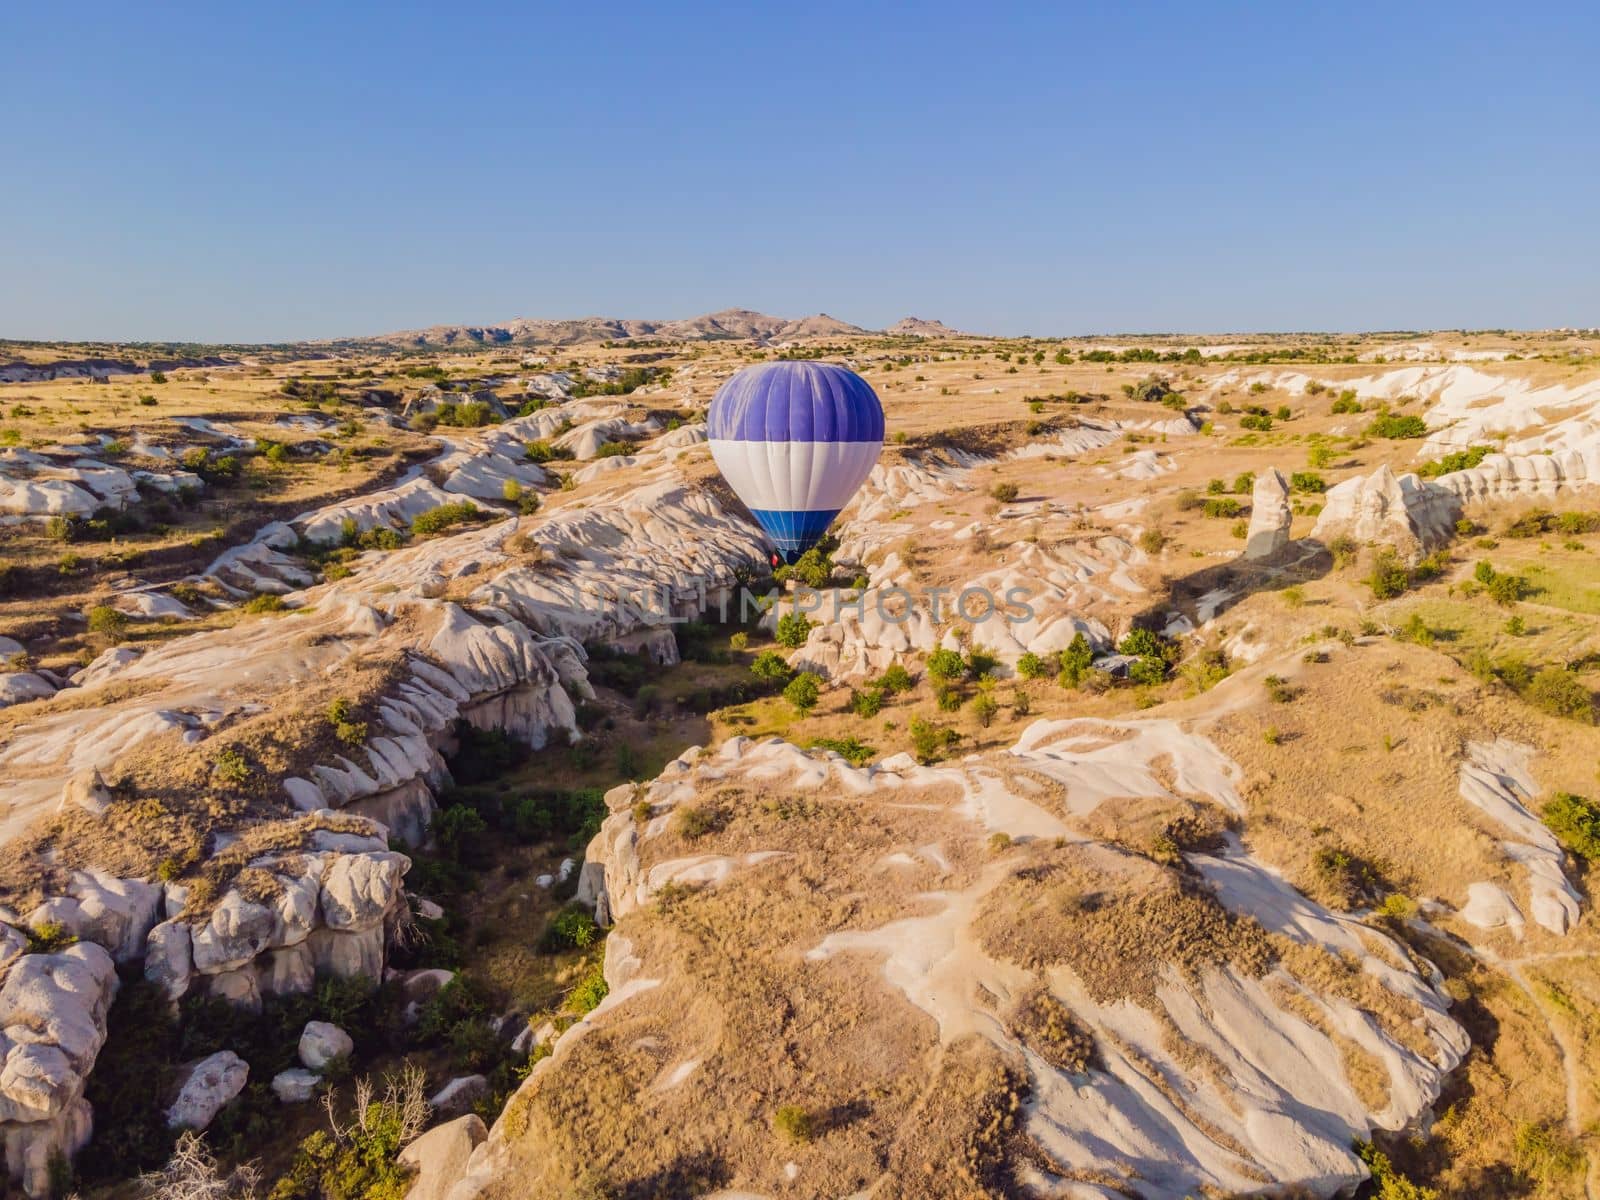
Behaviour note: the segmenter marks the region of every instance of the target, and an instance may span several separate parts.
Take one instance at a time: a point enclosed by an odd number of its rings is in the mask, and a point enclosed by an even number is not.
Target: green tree
[[[805,671],[795,676],[784,689],[783,695],[801,715],[808,714],[816,705],[820,699],[821,685],[820,677],[813,672]]]

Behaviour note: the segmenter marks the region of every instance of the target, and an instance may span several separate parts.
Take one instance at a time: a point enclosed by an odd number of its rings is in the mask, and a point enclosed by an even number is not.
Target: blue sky
[[[1600,75],[1592,62],[1600,23],[1595,5],[1412,4],[800,5],[223,4],[17,3],[1,7],[0,337],[278,340],[531,316],[686,316],[735,304],[793,316],[820,310],[873,327],[913,312],[977,331],[1044,334],[1126,331],[1475,327],[1600,324]]]

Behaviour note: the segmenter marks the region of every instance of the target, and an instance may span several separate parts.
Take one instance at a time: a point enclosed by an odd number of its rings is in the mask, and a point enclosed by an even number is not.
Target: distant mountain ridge
[[[870,335],[875,332],[904,336],[963,336],[941,323],[908,316],[884,331],[872,331],[823,313],[797,319],[782,318],[739,307],[681,320],[640,320],[600,317],[560,319],[518,318],[492,325],[440,325],[361,338],[332,339],[337,342],[362,342],[417,349],[510,346],[562,346],[611,340],[652,339],[676,341],[751,340],[774,343],[806,338]]]

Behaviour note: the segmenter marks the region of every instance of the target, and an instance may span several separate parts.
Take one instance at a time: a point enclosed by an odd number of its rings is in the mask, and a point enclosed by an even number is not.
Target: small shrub
[[[933,680],[946,682],[959,679],[966,673],[966,665],[960,654],[956,651],[941,647],[929,653],[926,662],[928,674]]]
[[[780,653],[772,650],[767,650],[758,655],[751,665],[751,671],[759,679],[770,682],[787,682],[793,674],[792,669]]]
[[[1322,476],[1313,472],[1293,472],[1290,479],[1291,489],[1297,492],[1311,494],[1319,494],[1325,492],[1327,488],[1326,482]]]
[[[817,704],[820,698],[821,680],[817,674],[805,670],[791,680],[783,691],[784,698],[802,715],[808,714]]]
[[[1587,688],[1574,674],[1559,667],[1551,666],[1538,671],[1527,686],[1525,697],[1537,708],[1552,715],[1588,724],[1594,721],[1594,698]]]
[[[115,639],[121,638],[125,632],[128,624],[128,618],[124,613],[109,605],[97,605],[88,610],[87,619],[90,632]]]
[[[854,737],[842,738],[833,738],[819,737],[811,740],[808,744],[809,748],[821,749],[839,754],[855,767],[863,767],[877,755],[876,749]]]
[[[1253,490],[1256,476],[1254,472],[1246,471],[1236,476],[1231,489],[1235,494],[1250,494]]]
[[[468,499],[459,502],[445,504],[419,514],[411,522],[412,533],[417,536],[428,536],[440,533],[453,526],[478,520],[482,514],[475,504]]]
[[[1420,416],[1385,413],[1375,418],[1365,429],[1366,436],[1395,440],[1426,437],[1428,431],[1425,421]]]
[[[776,627],[775,639],[779,645],[792,649],[797,649],[805,645],[810,631],[814,624],[804,613],[790,612],[780,617]]]
[[[553,917],[542,936],[541,948],[547,952],[554,953],[576,949],[586,949],[594,943],[599,935],[599,929],[592,916],[586,909],[579,906],[568,906]]]
[[[891,695],[910,691],[914,684],[909,672],[902,664],[892,663],[877,680],[872,681],[872,685]]]
[[[252,772],[242,753],[237,748],[229,747],[220,751],[213,763],[213,772],[216,777],[226,783],[238,785],[248,780]]]
[[[1372,568],[1365,582],[1376,599],[1381,600],[1394,598],[1404,593],[1410,582],[1409,573],[1394,549],[1382,546],[1373,556]]]
[[[914,756],[919,763],[928,764],[937,761],[959,741],[959,735],[955,730],[919,718],[913,718],[910,727]]]
[[[78,938],[61,923],[46,921],[30,928],[26,932],[28,945],[27,954],[51,954],[56,953],[77,942]]]
[[[1139,534],[1138,543],[1141,549],[1148,554],[1158,554],[1167,544],[1169,539],[1161,529],[1152,527],[1144,530]]]
[[[867,688],[859,692],[852,693],[850,704],[851,711],[856,715],[865,718],[875,717],[881,710],[884,700],[884,692],[877,688]]]
[[[973,711],[981,726],[985,728],[989,727],[999,708],[998,704],[988,692],[981,692],[974,700],[972,705]]]
[[[994,485],[990,490],[990,494],[994,499],[1003,503],[1015,502],[1020,492],[1017,484],[1009,482],[1002,482]]]
[[[817,1121],[810,1111],[800,1105],[792,1104],[784,1104],[777,1108],[773,1117],[773,1127],[775,1132],[787,1142],[798,1144],[811,1141],[816,1133]]]
[[[568,995],[564,1007],[568,1011],[581,1016],[591,1011],[599,1005],[610,991],[603,974],[603,961],[596,961]]]
[[[256,614],[274,613],[284,611],[286,606],[282,597],[278,595],[269,593],[261,593],[252,597],[243,607],[245,613]]]
[[[1584,797],[1565,792],[1558,792],[1544,807],[1542,820],[1562,844],[1576,856],[1592,862],[1600,862],[1600,806]]]
[[[1238,517],[1242,510],[1240,502],[1230,497],[1216,497],[1205,500],[1203,507],[1205,517],[1232,519]]]
[[[1071,688],[1079,687],[1088,672],[1092,669],[1093,653],[1085,635],[1081,632],[1076,633],[1072,641],[1060,657],[1061,664],[1058,679],[1061,686]]]
[[[1373,1200],[1438,1200],[1438,1192],[1434,1189],[1417,1185],[1395,1170],[1387,1157],[1369,1142],[1358,1140],[1355,1144],[1356,1153],[1367,1166],[1374,1186]]]
[[[1016,669],[1019,676],[1024,679],[1031,680],[1039,678],[1046,674],[1047,667],[1043,659],[1033,652],[1026,652],[1020,656],[1016,665]]]

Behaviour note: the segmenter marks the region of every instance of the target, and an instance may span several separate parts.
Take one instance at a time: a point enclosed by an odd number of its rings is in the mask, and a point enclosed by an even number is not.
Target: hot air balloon
[[[883,408],[869,384],[854,372],[829,362],[784,361],[747,367],[727,380],[713,397],[707,417],[710,452],[723,476],[758,521],[786,562],[792,563],[820,540],[830,523],[867,478],[881,451],[884,431]]]

